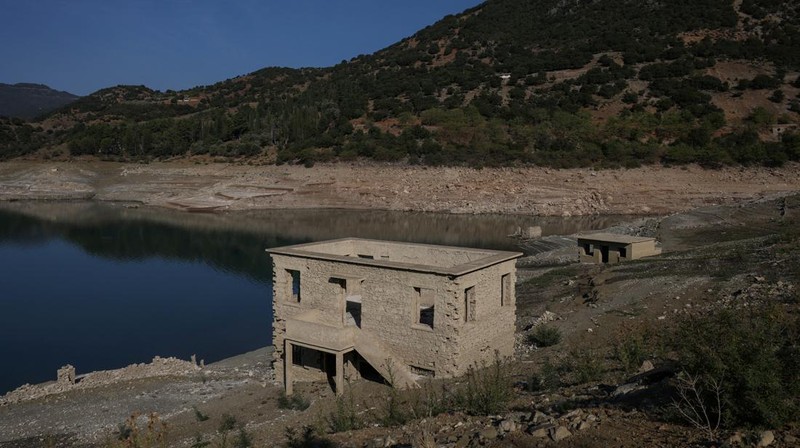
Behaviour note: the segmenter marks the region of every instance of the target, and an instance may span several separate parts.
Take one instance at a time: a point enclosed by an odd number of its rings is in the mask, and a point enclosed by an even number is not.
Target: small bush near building
[[[533,332],[528,335],[528,341],[529,343],[538,347],[547,347],[555,345],[561,342],[562,336],[560,330],[554,327],[538,326]]]
[[[497,354],[495,360],[490,366],[471,366],[465,376],[466,384],[455,392],[454,399],[454,407],[472,415],[492,415],[500,413],[505,410],[512,396],[511,384],[506,371],[506,366]]]
[[[582,384],[600,380],[605,371],[605,367],[602,356],[598,353],[593,351],[581,351],[573,351],[570,356],[571,362],[568,367],[572,373],[574,379],[577,384]]]
[[[547,358],[538,371],[528,377],[525,388],[529,392],[540,392],[553,389],[559,386],[561,381],[557,367],[551,363]]]
[[[344,395],[336,398],[336,408],[330,413],[326,420],[330,429],[334,433],[348,431],[362,428],[364,423],[358,415],[356,411],[356,405],[351,391]]]
[[[677,330],[672,343],[683,371],[695,377],[710,378],[720,383],[722,425],[728,427],[750,426],[761,427],[778,427],[800,418],[800,318],[782,307],[777,306],[760,309],[756,307],[720,311],[708,316],[700,317],[687,321]],[[701,396],[703,400],[713,404],[716,398],[712,396]]]
[[[278,399],[278,407],[281,409],[286,409],[302,411],[306,410],[310,405],[310,401],[301,394],[296,393],[290,396],[286,396],[283,392]]]

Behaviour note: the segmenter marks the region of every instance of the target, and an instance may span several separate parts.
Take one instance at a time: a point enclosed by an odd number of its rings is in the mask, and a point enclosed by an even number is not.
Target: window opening
[[[300,366],[303,365],[303,348],[300,346],[293,344],[292,347],[292,364]]]
[[[511,285],[511,279],[510,274],[504,274],[501,278],[501,306],[506,306],[510,305]]]
[[[470,287],[465,290],[464,294],[465,310],[465,321],[476,321],[475,311],[475,307],[476,303],[474,287]]]
[[[291,292],[290,301],[297,303],[299,303],[301,299],[300,276],[300,272],[296,270],[287,270],[287,274],[288,274],[290,278],[291,288]]]
[[[414,287],[414,297],[415,323],[428,326],[428,327],[433,328],[434,324],[435,304],[434,290],[425,288],[420,288]]]

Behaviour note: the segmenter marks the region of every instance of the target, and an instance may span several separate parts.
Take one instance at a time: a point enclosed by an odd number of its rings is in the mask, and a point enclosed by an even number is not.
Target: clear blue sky
[[[450,14],[458,13],[482,2],[477,0],[160,0],[0,0],[0,83],[34,82],[81,95],[118,84],[142,84],[158,90],[180,89],[209,84],[269,66],[308,67],[329,66],[361,54],[368,54],[385,47]]]

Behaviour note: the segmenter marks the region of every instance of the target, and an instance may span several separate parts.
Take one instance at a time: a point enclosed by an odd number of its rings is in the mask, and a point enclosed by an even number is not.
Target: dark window
[[[302,365],[303,363],[303,348],[297,345],[292,345],[292,364],[295,365]]]
[[[301,299],[300,276],[300,272],[296,270],[287,270],[287,274],[289,274],[291,281],[291,294],[290,301],[297,303],[299,303]]]
[[[476,321],[476,309],[475,311],[476,303],[474,287],[470,287],[465,290],[464,295],[465,309],[465,313],[464,315],[465,321]]]
[[[434,324],[435,304],[435,298],[433,289],[420,288],[414,287],[414,295],[415,323],[428,326],[428,327],[433,328]]]

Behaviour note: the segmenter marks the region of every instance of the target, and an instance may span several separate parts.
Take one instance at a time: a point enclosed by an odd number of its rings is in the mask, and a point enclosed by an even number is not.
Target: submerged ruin
[[[273,294],[273,365],[276,379],[284,383],[286,393],[291,394],[293,381],[332,380],[337,393],[341,393],[345,378],[376,377],[402,388],[415,387],[420,377],[453,377],[465,373],[470,366],[493,360],[496,355],[509,356],[513,353],[515,325],[515,261],[522,253],[349,238],[269,249],[274,265]]]

